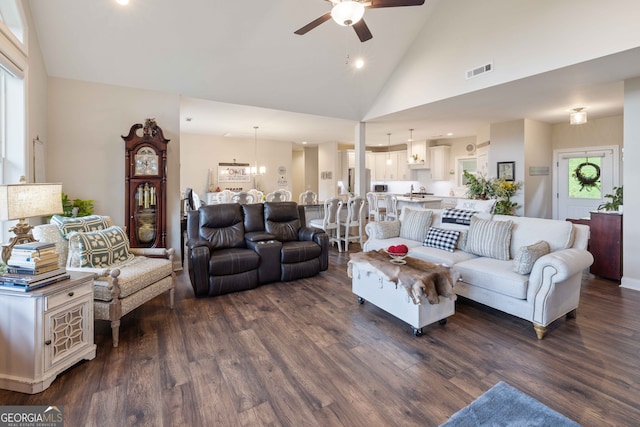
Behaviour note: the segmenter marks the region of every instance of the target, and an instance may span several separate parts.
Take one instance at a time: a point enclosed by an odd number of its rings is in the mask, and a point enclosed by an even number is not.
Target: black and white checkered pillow
[[[472,210],[467,210],[451,208],[446,208],[448,209],[444,209],[442,216],[442,223],[450,223],[464,225],[470,225],[471,217],[479,212]]]
[[[456,230],[448,230],[432,227],[430,227],[426,238],[423,243],[423,246],[432,247],[452,252],[455,250],[459,235],[460,235],[460,231]]]

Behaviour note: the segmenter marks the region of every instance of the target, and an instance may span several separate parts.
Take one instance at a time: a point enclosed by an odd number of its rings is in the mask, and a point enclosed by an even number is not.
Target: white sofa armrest
[[[531,272],[529,281],[530,285],[542,281],[540,278],[547,276],[554,282],[561,282],[589,267],[593,262],[593,255],[584,249],[570,248],[552,252],[539,258],[535,263]],[[529,289],[532,289],[531,285]]]
[[[593,263],[593,255],[584,249],[570,248],[553,252],[538,259],[535,263],[529,278],[529,284],[527,294],[527,300],[533,302],[533,322],[545,326],[566,313],[577,308],[580,295],[582,272]]]

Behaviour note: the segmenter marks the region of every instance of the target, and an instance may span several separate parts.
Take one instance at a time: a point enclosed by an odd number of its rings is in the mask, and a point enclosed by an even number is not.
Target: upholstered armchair
[[[90,272],[94,274],[94,319],[111,321],[113,347],[118,347],[120,321],[122,317],[148,301],[168,291],[170,309],[174,304],[174,282],[173,263],[174,249],[154,248],[130,248],[126,234],[121,228],[112,226],[111,217],[93,216],[80,218],[53,218],[52,223],[34,227],[33,233],[36,240],[55,243],[60,255],[60,265],[65,266],[68,271]]]

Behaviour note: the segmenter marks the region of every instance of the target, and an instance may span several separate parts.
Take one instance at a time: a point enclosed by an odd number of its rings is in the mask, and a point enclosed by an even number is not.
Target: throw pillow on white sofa
[[[431,224],[433,211],[429,210],[420,210],[406,209],[400,223],[400,237],[421,242],[425,240]]]
[[[550,253],[550,245],[545,241],[539,241],[531,245],[519,248],[513,260],[513,271],[519,274],[525,275],[530,273],[535,262],[541,257],[549,253]]]
[[[510,250],[511,234],[513,226],[513,221],[488,221],[480,219],[474,216],[471,219],[466,245],[466,251],[481,256],[493,258],[501,260],[510,260]]]

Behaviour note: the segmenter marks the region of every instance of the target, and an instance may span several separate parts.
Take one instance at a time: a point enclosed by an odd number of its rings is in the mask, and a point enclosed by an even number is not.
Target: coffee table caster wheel
[[[422,328],[413,328],[413,335],[417,337],[422,335],[423,331],[422,332]]]
[[[447,319],[445,318],[440,320],[439,319],[439,324],[442,325],[446,325],[447,321]]]
[[[365,299],[359,296],[358,297],[358,303],[360,304],[364,304],[365,300]]]

